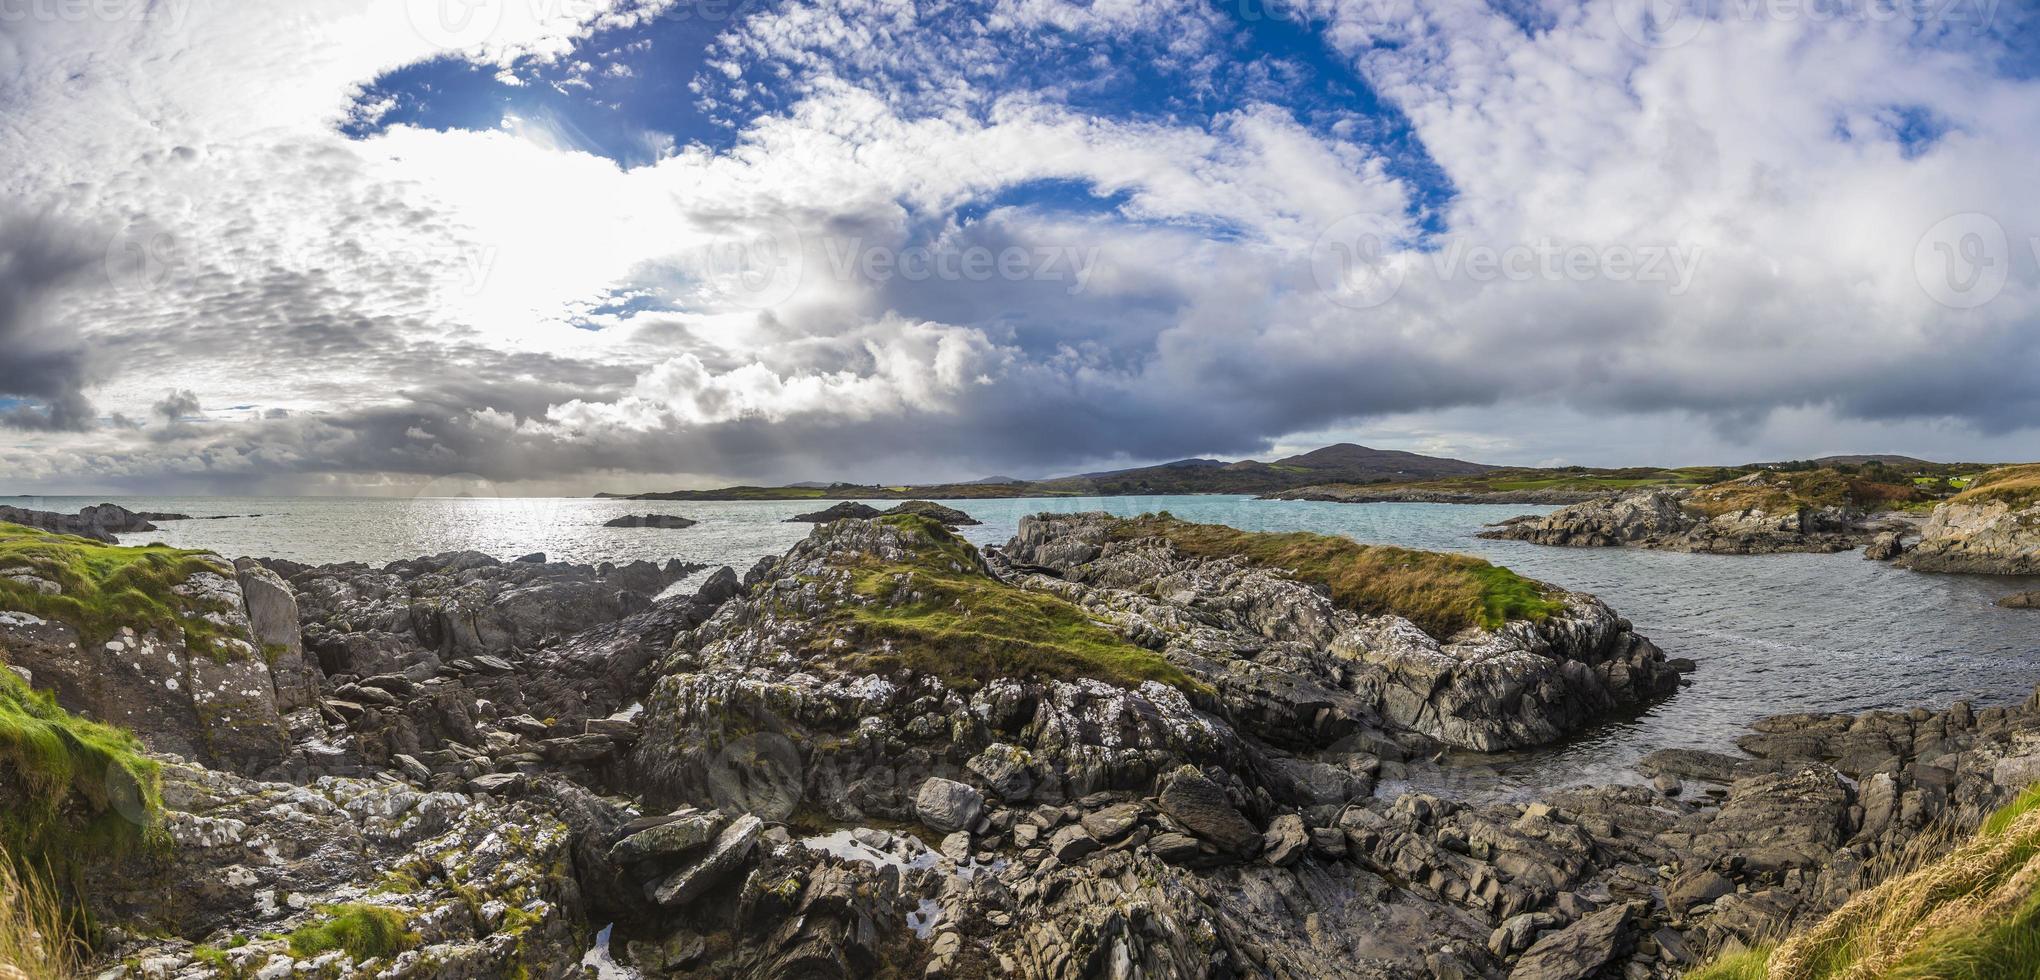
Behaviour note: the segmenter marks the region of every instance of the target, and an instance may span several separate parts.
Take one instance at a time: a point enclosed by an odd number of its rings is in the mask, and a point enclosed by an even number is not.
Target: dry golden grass
[[[1953,851],[1857,895],[1819,924],[1778,944],[1724,958],[1692,975],[1692,980],[2027,980],[2040,976],[2040,790],[2032,790],[1991,817],[1975,835]],[[1910,849],[1904,860],[1918,859],[1931,845]]]
[[[1544,584],[1470,556],[1361,544],[1345,538],[1308,533],[1253,533],[1222,526],[1183,522],[1163,513],[1120,522],[1113,535],[1122,541],[1160,535],[1184,554],[1208,558],[1242,556],[1258,564],[1282,569],[1295,579],[1324,586],[1339,605],[1367,615],[1399,614],[1440,640],[1473,626],[1495,629],[1512,620],[1541,621],[1564,610],[1564,598]]]
[[[78,975],[72,944],[68,940],[67,917],[60,899],[39,877],[17,875],[12,857],[0,849],[0,980],[12,980],[16,975],[34,980],[67,980]]]
[[[1992,501],[2001,501],[2017,508],[2040,500],[2040,463],[2002,467],[1984,473],[1965,491],[1953,498],[1951,502],[1964,503],[1978,503]]]

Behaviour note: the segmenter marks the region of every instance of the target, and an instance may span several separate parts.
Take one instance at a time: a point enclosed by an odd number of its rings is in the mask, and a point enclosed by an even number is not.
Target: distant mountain
[[[1862,466],[1875,462],[1890,467],[1905,469],[1938,467],[1945,464],[1903,455],[1885,454],[1855,454],[1851,455],[1833,455],[1806,460],[1781,461],[1764,463],[1748,464],[1748,468],[1763,468],[1772,469],[1787,468],[1830,467],[1843,465]]]
[[[1024,481],[997,477],[962,483],[900,487],[810,483],[778,488],[736,487],[710,491],[684,491],[636,495],[637,499],[688,500],[801,499],[950,499],[1001,497],[1109,496],[1193,494],[1261,494],[1320,484],[1394,482],[1476,475],[1496,469],[1484,464],[1341,443],[1269,463],[1252,460],[1233,462],[1207,458],[1191,458],[1142,467],[1090,473],[1039,481]]]

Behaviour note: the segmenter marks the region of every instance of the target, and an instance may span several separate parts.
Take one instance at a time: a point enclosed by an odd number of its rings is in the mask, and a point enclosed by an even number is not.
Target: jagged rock
[[[1997,601],[1998,606],[2010,609],[2040,609],[2040,591],[2031,591],[2007,596]]]
[[[1890,561],[1903,555],[1906,551],[1904,531],[1894,530],[1880,533],[1865,546],[1864,559],[1874,561]]]
[[[1547,515],[1512,519],[1482,533],[1481,537],[1572,547],[1634,546],[1658,550],[1723,554],[1763,554],[1785,552],[1831,552],[1847,550],[1870,542],[1883,533],[1897,533],[1867,520],[1868,515],[1854,508],[1839,506],[1794,506],[1775,513],[1750,506],[1718,513],[1694,508],[1695,492],[1684,489],[1649,488],[1611,499],[1599,499],[1566,507]],[[1721,486],[1765,483],[1772,475],[1759,472]]]
[[[931,777],[922,783],[915,799],[915,809],[921,821],[931,828],[944,833],[968,829],[975,823],[983,805],[983,795],[967,785],[939,777]]]
[[[1540,939],[1525,952],[1509,975],[1510,980],[1585,980],[1606,975],[1603,971],[1613,969],[1613,975],[1620,976],[1619,961],[1626,958],[1636,945],[1637,906],[1626,904],[1598,912],[1574,924]]]
[[[718,811],[690,809],[673,814],[663,822],[618,841],[608,853],[609,860],[619,864],[628,864],[655,859],[679,857],[713,842],[730,822]]]
[[[1099,850],[1101,844],[1080,824],[1071,824],[1058,829],[1050,838],[1048,848],[1050,855],[1065,865],[1075,864]]]
[[[866,519],[881,516],[883,512],[868,505],[851,501],[846,501],[834,505],[821,511],[799,515],[787,519],[787,523],[809,523],[824,524],[845,519]]]
[[[978,526],[982,523],[962,511],[929,501],[906,501],[886,510],[883,515],[914,514],[930,518],[950,527]]]
[[[2040,575],[2040,500],[2017,505],[1998,499],[1966,500],[1959,498],[1938,505],[1921,532],[1921,541],[1897,561],[1903,567],[1926,572],[2014,575]]]
[[[676,907],[688,904],[729,878],[748,858],[764,826],[763,821],[753,815],[746,814],[733,822],[721,832],[708,852],[696,862],[674,873],[651,888],[650,895],[654,902],[663,907]]]
[[[1263,836],[1261,859],[1268,864],[1278,867],[1287,867],[1302,859],[1310,840],[1301,817],[1295,814],[1284,814],[1275,818]]]
[[[1251,856],[1261,843],[1261,834],[1230,802],[1222,789],[1193,767],[1185,766],[1170,774],[1163,785],[1157,801],[1161,810],[1199,838],[1209,841],[1223,850],[1239,856]]]

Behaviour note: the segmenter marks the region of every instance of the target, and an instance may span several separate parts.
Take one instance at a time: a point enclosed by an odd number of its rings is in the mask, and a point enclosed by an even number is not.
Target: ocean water
[[[1005,543],[1024,515],[1046,511],[1170,512],[1181,518],[1257,530],[1304,530],[1344,535],[1360,541],[1475,554],[1553,584],[1599,595],[1672,656],[1699,662],[1692,686],[1637,717],[1611,721],[1560,746],[1503,756],[1456,755],[1411,778],[1416,786],[1461,796],[1515,795],[1555,784],[1634,780],[1633,761],[1660,747],[1728,749],[1750,720],[1775,713],[1940,707],[1962,698],[1984,705],[2022,701],[2040,681],[2040,612],[1995,608],[2003,594],[2040,587],[2040,580],[1917,574],[1861,559],[1860,555],[1707,556],[1620,549],[1563,549],[1475,538],[1482,525],[1543,508],[1515,505],[1345,504],[1208,496],[1101,498],[948,501],[986,523],[963,531],[975,544]],[[507,558],[541,550],[554,559],[585,562],[677,559],[746,569],[760,557],[781,553],[810,530],[785,518],[832,502],[679,503],[557,498],[462,499],[47,497],[10,499],[19,506],[68,511],[105,499],[133,509],[224,518],[170,523],[157,533],[123,538],[306,562],[387,561],[467,548]],[[630,513],[679,514],[702,522],[686,530],[606,529],[603,522]]]

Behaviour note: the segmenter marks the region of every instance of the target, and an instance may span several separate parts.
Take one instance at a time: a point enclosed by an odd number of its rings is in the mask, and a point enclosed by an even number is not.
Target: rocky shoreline
[[[105,927],[96,955],[103,976],[576,977],[595,943],[643,977],[950,976],[1675,977],[1707,956],[1812,920],[1881,876],[1907,848],[1968,824],[2040,776],[2040,695],[2016,707],[1784,717],[1759,721],[1739,743],[1748,759],[1676,749],[1645,760],[1655,785],[1551,790],[1535,802],[1471,804],[1422,793],[1382,794],[1383,781],[1448,749],[1487,751],[1543,745],[1675,694],[1684,669],[1597,599],[1540,586],[1518,615],[1449,627],[1364,604],[1293,569],[1191,547],[1199,528],[1086,515],[1030,517],[1006,546],[981,554],[924,516],[823,523],[800,545],[742,575],[722,568],[692,596],[653,598],[692,569],[683,565],[578,566],[456,553],[376,568],[204,559],[176,600],[203,606],[232,652],[218,659],[157,628],[106,641],[37,615],[0,611],[0,645],[11,665],[72,710],[117,719],[118,704],[150,700],[126,717],[161,767],[159,808],[142,792],[122,812],[149,825],[156,843],[98,857],[81,895]],[[376,948],[322,941],[357,920],[386,924]],[[0,772],[0,812],[26,807],[28,786]],[[206,699],[229,689],[242,713],[228,725]],[[108,679],[134,675],[129,702],[105,701]],[[1492,583],[1482,565],[1434,571]],[[78,797],[73,813],[120,805]]]
[[[1873,514],[1846,506],[1794,506],[1771,511],[1757,506],[1710,513],[1693,507],[1693,490],[1653,489],[1567,507],[1550,514],[1514,518],[1479,534],[1482,538],[1567,547],[1629,547],[1706,554],[1837,553],[1867,546],[1887,535],[1895,549],[1914,524],[1899,514]]]

